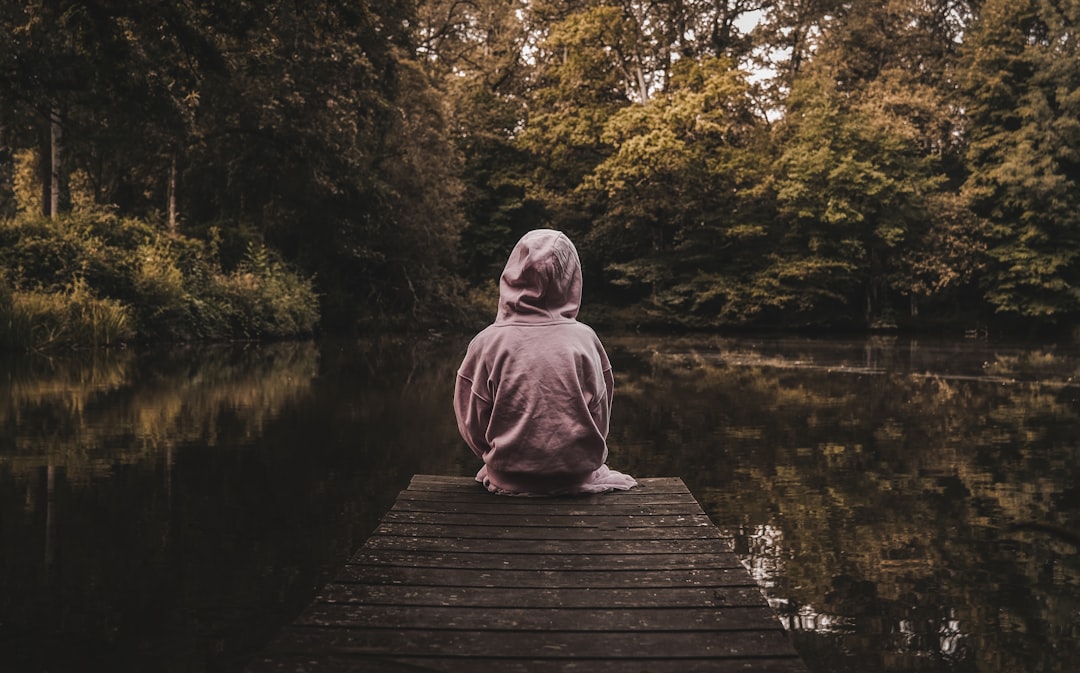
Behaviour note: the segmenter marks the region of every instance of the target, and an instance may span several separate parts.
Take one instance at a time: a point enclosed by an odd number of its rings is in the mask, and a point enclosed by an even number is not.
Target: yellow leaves
[[[598,6],[571,15],[553,26],[547,44],[554,50],[577,48],[585,46],[600,47],[605,44],[614,44],[621,35],[622,13],[619,7],[612,6]]]
[[[735,224],[724,229],[724,236],[735,241],[746,241],[764,238],[768,233],[766,229],[763,225],[753,224]]]
[[[674,196],[672,190],[699,181],[708,181],[712,175],[729,174],[727,161],[734,159],[719,151],[742,141],[752,124],[749,108],[748,88],[741,74],[731,68],[729,62],[719,59],[707,59],[701,62],[680,64],[669,91],[654,97],[645,105],[630,105],[620,109],[605,123],[601,140],[613,147],[614,153],[598,165],[585,182],[586,188],[603,191],[612,197],[625,190],[650,185],[667,190],[659,197],[666,200]]]
[[[176,264],[167,242],[159,239],[157,241],[139,246],[136,252],[137,269],[134,278],[135,286],[141,294],[164,306],[178,303],[185,294],[183,274]]]
[[[37,151],[32,149],[25,149],[15,152],[13,158],[15,167],[13,177],[13,191],[16,202],[16,209],[20,217],[32,217],[42,212],[42,199],[41,192],[38,187],[39,157]]]

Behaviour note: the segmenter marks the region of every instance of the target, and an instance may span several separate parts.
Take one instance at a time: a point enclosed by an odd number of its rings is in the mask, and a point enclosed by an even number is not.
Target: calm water
[[[735,535],[740,553],[814,672],[988,672],[1073,672],[1080,655],[1080,353],[1058,346],[1015,348],[976,341],[932,342],[879,338],[858,341],[605,337],[617,374],[610,465],[639,476],[681,476],[719,526]],[[351,342],[111,353],[68,359],[25,358],[0,363],[0,670],[16,672],[238,671],[253,651],[299,611],[363,540],[414,473],[470,474],[478,467],[457,436],[450,405],[453,374],[468,338],[415,341]]]

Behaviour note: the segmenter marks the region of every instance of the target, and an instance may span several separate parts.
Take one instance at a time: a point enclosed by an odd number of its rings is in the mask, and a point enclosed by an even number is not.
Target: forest
[[[597,325],[644,329],[722,329],[745,328],[973,331],[1074,330],[1080,313],[1080,0],[170,0],[28,0],[0,4],[0,350],[147,340],[279,338],[323,332],[477,327],[493,317],[498,274],[516,238],[537,226],[561,229],[576,242],[586,271],[582,319]]]

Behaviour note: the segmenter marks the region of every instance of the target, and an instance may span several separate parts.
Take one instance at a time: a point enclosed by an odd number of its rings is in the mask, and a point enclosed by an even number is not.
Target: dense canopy
[[[491,289],[505,255],[522,232],[544,226],[565,230],[581,249],[586,275],[585,318],[617,325],[712,327],[746,326],[976,329],[990,325],[1071,327],[1080,315],[1080,0],[469,0],[257,2],[253,0],[29,0],[0,10],[0,315],[33,294],[75,296],[132,311],[135,334],[176,338],[277,335],[340,328],[469,324],[489,317]],[[63,241],[74,253],[52,262],[39,260],[42,241]]]

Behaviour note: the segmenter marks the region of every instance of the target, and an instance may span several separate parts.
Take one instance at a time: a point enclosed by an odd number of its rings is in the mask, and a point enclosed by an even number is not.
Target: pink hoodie
[[[574,245],[564,234],[553,230],[533,230],[522,237],[513,250],[501,275],[499,311],[495,321],[473,338],[458,373],[454,404],[460,434],[485,464],[476,477],[494,492],[522,494],[596,492],[637,485],[633,478],[607,468],[607,438],[614,380],[607,354],[592,328],[577,321],[582,285],[580,261]]]

